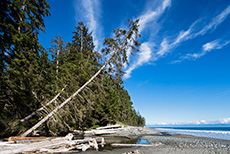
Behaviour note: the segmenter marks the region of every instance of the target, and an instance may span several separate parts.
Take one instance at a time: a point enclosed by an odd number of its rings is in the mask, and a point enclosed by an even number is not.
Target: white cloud
[[[149,46],[148,42],[144,42],[146,43],[142,43],[140,48],[140,52],[138,54],[138,58],[137,62],[127,69],[129,70],[126,71],[126,75],[125,73],[124,77],[126,79],[128,78],[131,77],[131,72],[136,68],[139,66],[143,65],[143,64],[148,62],[150,61],[152,52],[150,47]]]
[[[169,52],[169,51],[171,47],[171,45],[169,45],[167,39],[164,39],[161,43],[161,48],[156,54],[160,56],[162,56],[166,53]]]
[[[154,11],[148,11],[146,12],[142,15],[137,18],[138,19],[140,19],[139,24],[140,25],[139,29],[140,33],[146,28],[146,26],[148,23],[158,19],[158,18],[167,8],[171,6],[171,0],[163,0],[162,4]],[[151,58],[151,51],[152,52],[150,47],[148,46],[152,43],[148,42],[144,42],[146,43],[141,44],[140,50],[142,51],[138,54],[138,58],[137,61],[133,64],[126,70],[126,74],[124,76],[125,80],[126,79],[130,77],[133,70],[138,67],[144,64],[145,63],[149,62],[151,60],[149,59],[153,59],[153,57]],[[129,60],[131,52],[131,50],[129,50],[127,54]],[[126,64],[124,68],[128,67],[126,66]],[[164,50],[166,50],[165,48]]]
[[[217,47],[219,42],[219,40],[214,40],[214,41],[207,43],[202,46],[204,51],[210,51]]]
[[[192,29],[195,25],[197,22],[197,21],[193,23],[188,30],[184,31],[182,30],[172,43],[169,44],[166,38],[165,37],[161,43],[161,47],[159,51],[158,50],[157,55],[161,56],[159,57],[163,56],[169,52],[170,52],[171,49],[174,48],[180,44],[181,42],[189,39]]]
[[[140,19],[139,23],[140,25],[139,31],[142,32],[145,28],[147,24],[148,23],[152,21],[161,15],[165,10],[166,9],[171,6],[171,0],[163,0],[162,5],[158,7],[155,11],[148,11],[146,12],[142,15],[137,18],[138,19]]]
[[[218,39],[207,43],[202,46],[202,51],[197,53],[190,54],[186,54],[186,55],[180,57],[179,60],[174,61],[171,63],[179,63],[184,60],[188,59],[189,60],[195,60],[205,55],[209,52],[213,50],[222,49],[222,48],[230,43],[230,40],[226,41],[222,41]]]
[[[217,120],[220,122],[218,123],[225,124],[230,124],[230,118],[224,118]]]
[[[193,39],[198,36],[206,34],[208,30],[215,29],[216,29],[217,26],[223,22],[230,13],[230,6],[229,6],[219,14],[213,18],[211,22],[206,26],[204,26],[201,30],[196,33],[193,32],[194,30],[195,25],[201,21],[200,19],[196,20],[190,27],[187,31],[181,31],[174,41],[171,43],[165,44],[166,42],[165,43],[166,38],[164,38],[161,44],[161,48],[160,49],[157,53],[157,55],[162,56],[163,56],[169,52],[170,52],[170,50],[178,46],[181,42],[191,39]],[[188,54],[182,57],[184,58],[181,59],[196,59],[204,55],[209,51],[213,49],[220,49],[224,46],[228,44],[229,42],[225,43],[227,44],[219,45],[217,41],[213,42],[211,42],[205,45],[203,49],[205,49],[200,53]],[[181,60],[177,60],[171,63],[176,63],[181,62]]]
[[[140,32],[143,31],[147,23],[151,21],[152,19],[153,21],[153,19],[157,14],[157,12],[153,11],[149,12],[148,12],[143,15],[137,18],[140,20],[139,23],[140,25],[139,30]]]
[[[173,46],[176,45],[184,40],[186,40],[186,37],[190,34],[191,30],[191,28],[186,31],[181,31],[177,38],[176,39],[172,44]]]
[[[86,23],[88,27],[90,32],[92,32],[93,39],[94,41],[95,49],[98,50],[100,45],[99,46],[100,39],[101,41],[100,35],[101,31],[101,27],[99,22],[100,10],[100,1],[98,0],[82,0],[80,6],[78,1],[75,1],[75,11],[78,12],[76,17],[75,18],[76,22],[82,21],[86,22]]]
[[[225,41],[225,42],[221,44],[220,41],[221,40],[214,40],[214,41],[207,43],[202,46],[204,51],[210,51],[214,49],[220,49],[225,46],[229,44],[230,43],[230,39],[229,41]]]
[[[204,35],[208,30],[212,29],[216,29],[217,26],[223,22],[230,13],[230,5],[218,15],[212,19],[212,20],[207,26],[203,27],[200,31],[193,35],[195,36],[192,37],[195,37],[199,35]]]
[[[147,124],[150,125],[198,125],[213,124],[230,124],[230,117],[228,118],[221,118],[217,120],[213,121],[206,120],[202,120],[193,122],[189,121],[190,122],[177,122],[168,123],[164,122],[158,123]]]
[[[150,48],[148,43],[146,42],[147,43],[142,43],[140,49],[141,52],[137,55],[139,55],[139,58],[137,62],[137,65],[142,65],[144,63],[148,62],[150,60],[151,56],[151,52],[152,52]]]
[[[162,6],[161,10],[164,11],[167,7],[171,6],[171,0],[164,0]]]

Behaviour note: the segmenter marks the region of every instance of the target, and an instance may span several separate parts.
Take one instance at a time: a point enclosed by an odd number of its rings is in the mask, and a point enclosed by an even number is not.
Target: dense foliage
[[[104,57],[108,57],[119,46],[119,42],[122,40],[127,32],[120,29],[114,31],[114,38],[106,38],[104,45],[106,46],[101,54],[94,50],[93,38],[91,34],[83,23],[79,23],[76,29],[73,33],[72,42],[65,43],[61,36],[56,36],[52,41],[52,47],[47,51],[38,43],[38,35],[40,30],[43,30],[44,26],[43,17],[50,15],[48,10],[50,5],[44,0],[4,0],[0,2],[0,44],[1,70],[0,83],[1,87],[0,108],[0,136],[12,135],[16,135],[21,133],[32,126],[70,96],[94,75],[106,61]],[[127,61],[126,52],[130,47],[136,51],[139,44],[135,39],[134,44],[130,45],[127,43],[122,46],[122,55],[115,55],[109,66],[105,69],[82,91],[56,114],[46,122],[39,128],[41,134],[46,135],[59,135],[74,129],[83,129],[92,127],[96,125],[102,125],[113,124],[117,122],[122,122],[131,125],[141,126],[145,125],[145,120],[133,107],[128,93],[122,85],[122,76],[124,73],[122,70],[123,63]],[[59,97],[50,105],[38,112],[30,119],[20,123],[20,120],[48,103],[57,93],[60,93]],[[129,32],[128,37],[132,37]]]

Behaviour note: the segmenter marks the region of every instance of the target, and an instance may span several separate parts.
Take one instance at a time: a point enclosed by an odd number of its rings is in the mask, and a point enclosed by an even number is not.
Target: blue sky
[[[103,46],[103,41],[104,37],[111,37],[113,28],[127,28],[127,19],[140,19],[140,32],[142,36],[139,40],[141,44],[139,53],[134,56],[129,56],[130,65],[124,67],[125,74],[124,79],[124,85],[131,96],[135,109],[139,111],[146,119],[147,124],[205,124],[230,123],[230,36],[230,0],[135,0],[70,0],[66,1],[56,0],[55,1],[47,0],[51,7],[51,16],[46,18],[45,17],[46,33],[40,33],[40,43],[46,48],[51,47],[50,40],[56,35],[61,35],[66,42],[70,42],[72,37],[72,32],[79,21],[83,21],[93,33],[94,42],[96,46],[96,50],[100,50]]]

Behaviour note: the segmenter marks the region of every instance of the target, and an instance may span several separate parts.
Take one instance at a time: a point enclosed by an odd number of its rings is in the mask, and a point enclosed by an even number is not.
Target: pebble
[[[190,136],[180,135],[176,135],[174,136],[143,136],[142,139],[146,139],[151,145],[151,143],[160,142],[164,144],[164,146],[158,147],[152,150],[157,153],[163,153],[167,151],[170,153],[197,153],[201,151],[206,154],[215,153],[226,154],[230,154],[230,140],[220,140],[208,138],[202,138]]]

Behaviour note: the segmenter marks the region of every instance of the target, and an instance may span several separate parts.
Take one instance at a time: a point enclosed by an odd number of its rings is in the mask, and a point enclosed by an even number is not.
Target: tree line
[[[4,0],[0,2],[0,40],[1,44],[0,51],[1,60],[0,93],[0,136],[18,135],[27,130],[47,115],[68,98],[83,85],[107,62],[108,64],[88,85],[56,113],[39,127],[39,133],[43,135],[60,135],[65,133],[74,129],[84,129],[91,128],[97,125],[103,126],[109,124],[114,124],[117,122],[122,122],[129,125],[141,126],[145,125],[145,120],[133,107],[130,96],[123,86],[122,77],[124,73],[122,69],[125,63],[128,63],[126,53],[131,49],[133,54],[138,51],[139,42],[136,40],[139,36],[137,26],[137,21],[129,21],[129,26],[136,27],[128,31],[119,28],[114,31],[114,38],[105,38],[104,47],[100,52],[96,51],[93,41],[92,32],[90,32],[84,23],[80,22],[73,33],[72,42],[65,42],[61,36],[56,36],[51,40],[52,46],[46,50],[39,42],[38,38],[39,32],[44,31],[45,24],[43,18],[50,15],[49,8],[49,4],[44,0]],[[36,113],[29,119],[21,120],[32,113]],[[58,97],[51,103],[48,103],[57,93]],[[109,56],[113,56],[109,62],[108,61]],[[43,110],[38,110],[41,106]]]

